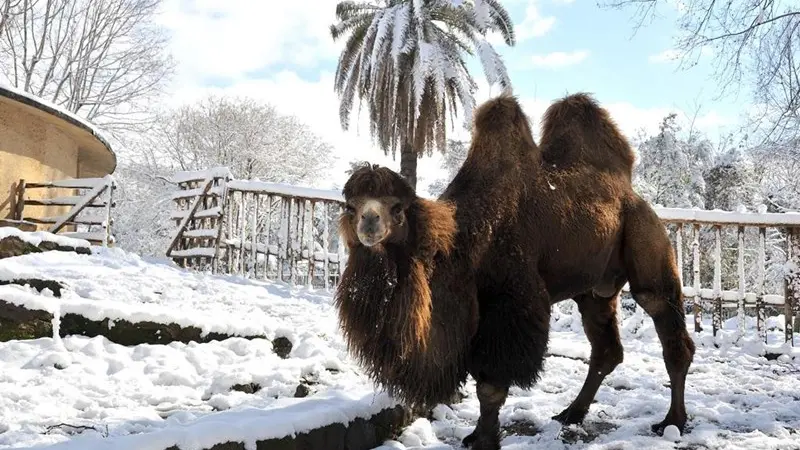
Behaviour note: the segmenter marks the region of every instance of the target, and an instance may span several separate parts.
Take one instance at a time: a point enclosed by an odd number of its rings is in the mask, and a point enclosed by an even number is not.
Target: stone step
[[[320,396],[303,399],[282,399],[280,405],[266,409],[256,409],[252,408],[211,413],[179,426],[170,426],[127,435],[102,437],[102,446],[95,447],[92,439],[87,437],[42,447],[43,450],[75,450],[81,448],[145,448],[153,450],[243,450],[247,449],[274,450],[369,450],[379,446],[387,440],[396,438],[403,429],[411,423],[413,416],[409,410],[393,401],[384,394],[365,391],[354,392],[332,391]]]
[[[100,320],[92,320],[77,314],[67,313],[60,316],[59,333],[62,338],[71,335],[81,335],[89,337],[102,336],[117,344],[131,346],[142,344],[168,344],[172,342],[188,343],[192,341],[199,343],[207,343],[215,340],[219,341],[233,337],[252,339],[266,337],[262,335],[230,335],[212,332],[204,335],[199,327],[183,326],[173,323],[158,323],[150,321],[132,322],[125,320],[111,320],[107,318]],[[50,311],[32,309],[4,300],[0,297],[0,341],[7,341],[17,339],[35,339],[53,336],[53,315]],[[11,284],[29,286],[40,292],[45,289],[52,291],[55,297],[60,297],[64,285],[52,280],[28,279],[18,279],[7,281],[0,280],[0,286]],[[288,339],[280,337],[273,340],[273,350],[284,359],[291,353],[292,343]]]

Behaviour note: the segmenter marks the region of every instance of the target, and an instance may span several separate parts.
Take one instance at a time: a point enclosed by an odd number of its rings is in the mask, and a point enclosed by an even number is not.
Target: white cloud
[[[651,63],[661,63],[665,62],[674,61],[680,58],[681,54],[679,51],[672,49],[668,49],[661,52],[654,54],[650,55],[648,59]]]
[[[649,62],[655,63],[677,62],[687,54],[683,51],[675,49],[668,49],[657,53],[653,54],[648,57]],[[700,49],[699,56],[701,58],[712,55],[714,50],[709,46],[705,46]]]
[[[531,0],[526,8],[525,17],[521,23],[515,25],[516,37],[519,42],[535,37],[539,37],[545,35],[553,28],[556,20],[554,16],[544,16],[540,11],[536,0]]]
[[[249,72],[277,63],[290,63],[302,66],[310,66],[337,56],[337,49],[341,44],[332,42],[328,28],[335,20],[335,0],[317,0],[254,2],[250,0],[193,0],[166,0],[160,21],[172,34],[171,50],[180,61],[179,80],[183,81],[200,76],[238,78]]]
[[[506,6],[514,21],[514,26],[517,44],[529,39],[546,35],[554,26],[556,21],[556,17],[543,15],[540,10],[538,4],[540,0],[529,0],[526,2],[525,12],[522,21],[514,20],[519,16],[512,11],[508,4],[513,4],[517,2],[510,0]],[[493,45],[499,45],[504,43],[499,33],[495,32],[491,32],[486,39]]]
[[[546,54],[536,54],[531,57],[531,62],[534,67],[555,69],[577,64],[585,60],[589,56],[589,52],[585,50],[576,50],[578,51],[566,52],[554,52]]]

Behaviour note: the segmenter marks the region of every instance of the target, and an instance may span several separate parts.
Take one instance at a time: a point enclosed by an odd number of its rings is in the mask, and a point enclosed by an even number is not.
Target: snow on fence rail
[[[180,248],[171,247],[167,254],[186,267],[210,267],[216,271],[244,276],[272,279],[327,288],[336,285],[347,258],[346,250],[337,233],[337,219],[343,208],[343,198],[339,192],[255,181],[231,180],[228,169],[213,169],[209,171],[177,174],[174,179],[182,189],[173,198],[181,209],[172,216],[181,223],[173,243],[184,242]],[[800,324],[794,317],[800,304],[800,214],[787,213],[771,214],[655,208],[669,233],[675,249],[685,297],[695,316],[695,327],[699,332],[703,315],[711,313],[714,335],[721,328],[723,320],[733,313],[739,317],[739,332],[744,330],[746,316],[755,316],[759,337],[766,339],[766,316],[783,316],[786,341],[792,342],[794,328]],[[194,208],[188,198],[204,206]],[[208,226],[187,226],[198,221]]]
[[[39,225],[49,225],[48,232],[74,238],[87,240],[94,244],[107,246],[115,241],[111,229],[113,223],[112,210],[115,205],[112,192],[116,189],[116,182],[112,176],[108,175],[102,178],[82,178],[40,182],[28,182],[21,180],[17,183],[15,203],[12,216],[12,220]],[[90,211],[95,214],[83,214]]]

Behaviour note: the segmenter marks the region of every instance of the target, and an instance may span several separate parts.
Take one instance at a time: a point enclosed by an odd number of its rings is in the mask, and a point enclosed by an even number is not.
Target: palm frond
[[[373,140],[387,153],[395,154],[399,147],[410,145],[419,154],[446,149],[448,121],[454,124],[456,115],[463,114],[465,127],[469,125],[475,104],[474,95],[477,85],[468,70],[464,55],[478,54],[486,77],[490,84],[498,83],[505,89],[511,84],[506,67],[501,57],[484,38],[489,29],[499,31],[508,45],[515,43],[512,19],[497,0],[473,0],[456,6],[448,0],[384,0],[381,5],[348,0],[338,3],[336,10],[337,23],[329,28],[334,41],[349,33],[340,55],[334,78],[334,88],[340,98],[340,121],[346,130],[356,101],[360,110],[362,104],[368,108],[369,128]]]

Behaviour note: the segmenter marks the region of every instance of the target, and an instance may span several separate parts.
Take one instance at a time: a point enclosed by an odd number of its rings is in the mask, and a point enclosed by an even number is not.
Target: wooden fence
[[[342,196],[326,190],[308,189],[256,181],[232,180],[227,169],[215,169],[210,171],[177,174],[173,179],[181,189],[173,197],[178,210],[171,217],[179,224],[167,254],[182,266],[204,269],[255,278],[281,280],[289,283],[328,288],[337,284],[345,259],[345,250],[337,232],[337,219],[342,209]]]
[[[247,277],[286,281],[291,284],[329,288],[336,285],[347,258],[346,250],[337,233],[337,220],[343,206],[343,198],[339,192],[253,181],[232,180],[227,169],[215,169],[210,171],[178,174],[175,179],[181,190],[173,196],[179,210],[172,216],[178,223],[178,229],[167,254],[186,267],[202,268]],[[656,208],[672,239],[688,305],[695,314],[695,329],[700,332],[704,315],[711,314],[714,335],[722,328],[724,319],[737,315],[739,332],[743,332],[745,321],[753,318],[760,337],[766,338],[767,316],[783,316],[785,339],[792,343],[794,327],[800,326],[800,320],[794,320],[800,300],[800,214],[766,214]]]
[[[83,178],[41,182],[28,182],[20,179],[16,189],[16,198],[12,220],[39,225],[46,225],[49,232],[86,240],[96,245],[108,246],[114,242],[112,231],[112,210],[115,205],[113,195],[117,185],[111,175],[100,178]]]
[[[711,313],[712,331],[715,336],[722,327],[723,320],[735,314],[738,320],[738,332],[743,336],[748,318],[754,317],[760,338],[766,339],[766,317],[783,315],[785,340],[793,342],[793,334],[800,323],[796,318],[800,304],[800,213],[747,213],[659,208],[656,211],[672,237],[678,265],[681,270],[684,297],[691,303],[696,331],[702,331],[702,315]]]

